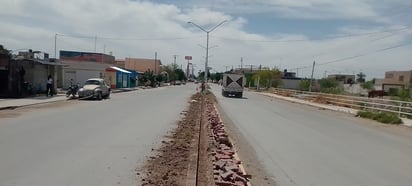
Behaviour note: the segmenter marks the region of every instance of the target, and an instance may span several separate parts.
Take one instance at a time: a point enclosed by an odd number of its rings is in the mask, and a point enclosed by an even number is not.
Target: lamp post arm
[[[188,22],[188,23],[193,25],[197,27],[203,31],[207,33],[209,32],[207,31],[200,26],[192,22]]]
[[[226,20],[225,20],[221,22],[220,23],[210,30],[207,32],[212,32],[214,30],[218,27],[222,25],[224,23],[228,21]]]

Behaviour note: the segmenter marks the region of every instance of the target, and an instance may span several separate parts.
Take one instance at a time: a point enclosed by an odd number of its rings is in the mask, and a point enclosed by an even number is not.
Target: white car
[[[88,79],[85,83],[83,87],[79,89],[78,93],[79,99],[86,99],[91,98],[95,99],[100,100],[104,98],[109,98],[111,90],[109,86],[105,83],[104,79],[96,78],[91,78],[93,79]]]

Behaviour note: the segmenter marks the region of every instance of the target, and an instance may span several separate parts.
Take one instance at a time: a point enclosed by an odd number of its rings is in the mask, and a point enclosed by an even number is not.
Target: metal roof
[[[120,68],[119,67],[111,66],[109,67],[111,68],[121,72],[130,74],[131,72],[128,71]]]

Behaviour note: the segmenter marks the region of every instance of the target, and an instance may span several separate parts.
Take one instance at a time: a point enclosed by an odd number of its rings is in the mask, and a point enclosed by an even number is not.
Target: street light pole
[[[207,32],[207,39],[206,50],[206,54],[205,69],[204,80],[207,84],[208,65],[208,61],[209,55],[208,57],[209,53],[208,55],[209,45],[209,33],[211,32]]]
[[[206,54],[205,69],[204,80],[207,84],[207,79],[208,65],[208,61],[209,53],[208,55],[209,51],[208,53],[209,47],[209,33],[211,32],[224,23],[228,21],[226,20],[225,20],[221,22],[217,25],[211,29],[210,30],[206,30],[200,26],[192,22],[188,22],[188,23],[193,25],[197,27],[201,30],[205,32],[206,32],[207,36],[206,50]]]

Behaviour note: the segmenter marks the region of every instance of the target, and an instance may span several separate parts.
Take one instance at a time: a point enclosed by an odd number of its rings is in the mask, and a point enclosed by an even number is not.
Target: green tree
[[[252,76],[252,79],[255,81],[259,79],[259,84],[262,85],[266,85],[267,88],[274,87],[278,87],[281,83],[280,79],[281,77],[281,72],[277,69],[275,68],[271,70],[267,69],[262,70],[256,73]]]
[[[156,85],[155,76],[153,73],[153,71],[148,70],[146,71],[145,71],[143,75],[139,78],[139,82],[144,85],[146,86],[150,86],[154,87]]]
[[[212,73],[214,74],[210,74],[210,79],[212,79],[212,80],[217,82],[218,81],[223,78],[223,73]]]
[[[357,76],[356,82],[357,81],[359,83],[364,83],[365,81],[365,79],[366,75],[362,72],[361,72],[355,76]]]
[[[309,91],[310,84],[310,80],[304,79],[306,80],[301,80],[299,85],[300,89],[300,90],[305,91]]]
[[[175,69],[174,74],[175,72],[176,78],[176,80],[181,80],[179,81],[186,80],[187,80],[186,76],[183,70],[181,69]]]
[[[367,81],[361,84],[361,87],[368,90],[373,90],[374,88],[374,81],[376,80],[369,80],[371,81]]]
[[[398,89],[397,95],[401,101],[409,101],[411,97],[410,96],[410,91],[409,89],[405,89],[402,88]]]
[[[167,74],[168,78],[166,81],[175,81],[177,78],[177,74],[175,72],[176,69],[178,69],[177,66],[178,68],[177,64],[167,64],[169,65],[162,66],[162,72],[165,72]]]
[[[328,78],[324,78],[320,80],[319,79],[320,90],[321,92],[337,94],[341,93],[343,91],[341,87],[339,87],[339,82],[337,80]]]
[[[204,79],[204,72],[205,71],[201,72],[200,71],[198,79],[199,81],[203,81]],[[208,73],[208,77],[207,75],[208,79],[210,79],[211,75],[209,71]]]

